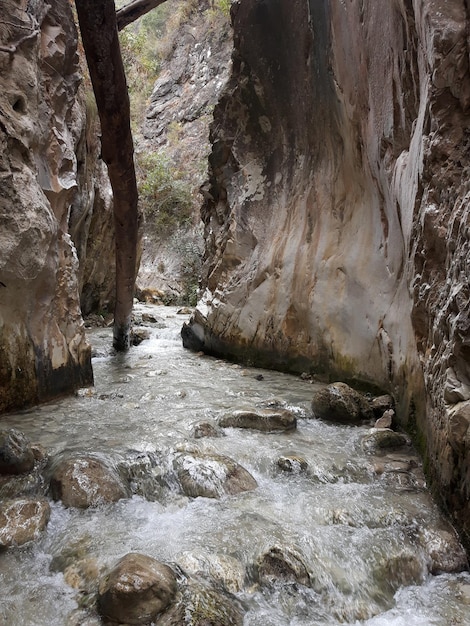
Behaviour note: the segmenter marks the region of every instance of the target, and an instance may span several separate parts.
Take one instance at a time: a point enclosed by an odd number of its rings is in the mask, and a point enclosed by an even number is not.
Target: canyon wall
[[[414,435],[424,455],[428,476],[445,506],[450,508],[470,547],[470,427],[469,154],[470,87],[468,31],[469,9],[466,0],[328,0],[244,0],[233,3],[234,48],[232,76],[215,110],[211,134],[210,179],[202,212],[205,225],[206,245],[203,285],[205,290],[192,319],[182,332],[185,347],[250,363],[378,387],[394,394],[399,419]]]
[[[61,0],[48,4],[42,0],[4,0],[0,22],[0,76],[2,88],[0,98],[0,412],[40,401],[91,382],[92,377],[90,348],[86,340],[79,302],[77,254],[69,233],[68,222],[71,204],[77,192],[77,167],[76,150],[83,132],[83,115],[76,95],[81,78],[77,52],[77,34],[68,0]]]

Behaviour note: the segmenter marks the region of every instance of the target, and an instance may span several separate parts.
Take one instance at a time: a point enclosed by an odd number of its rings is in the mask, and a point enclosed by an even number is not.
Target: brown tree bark
[[[116,12],[118,29],[121,30],[134,21],[151,10],[164,3],[167,0],[134,0]]]
[[[138,234],[138,196],[133,155],[134,150],[130,124],[130,107],[125,74],[120,49],[114,0],[75,0],[82,39],[91,78],[101,124],[102,157],[107,165],[114,198],[114,212],[116,251],[116,299],[114,315],[113,345],[118,350],[126,350],[130,347],[131,333],[131,319],[136,273]]]
[[[82,39],[101,124],[102,157],[107,165],[113,193],[116,252],[116,301],[114,315],[113,345],[118,350],[126,350],[130,347],[131,335],[131,318],[136,274],[138,235],[138,195],[133,156],[134,150],[130,122],[130,109],[127,85],[118,38],[118,31],[167,0],[134,0],[116,12],[114,0],[75,0]]]

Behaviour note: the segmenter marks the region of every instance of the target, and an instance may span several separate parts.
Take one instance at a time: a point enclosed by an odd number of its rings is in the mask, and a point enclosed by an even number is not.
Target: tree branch
[[[128,25],[153,9],[164,3],[167,0],[134,0],[117,11],[116,15],[118,30],[120,31]]]

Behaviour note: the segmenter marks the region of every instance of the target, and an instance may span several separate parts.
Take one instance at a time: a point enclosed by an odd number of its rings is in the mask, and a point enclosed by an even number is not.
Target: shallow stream
[[[406,471],[415,464],[412,452],[380,459],[365,453],[360,443],[369,427],[338,426],[316,420],[311,416],[310,401],[316,385],[307,380],[275,372],[246,368],[183,350],[179,334],[185,315],[177,315],[175,308],[140,306],[137,313],[146,317],[151,337],[126,354],[114,355],[110,349],[111,329],[93,329],[89,335],[94,348],[95,387],[70,398],[2,418],[2,428],[16,427],[53,455],[67,450],[88,451],[111,460],[116,467],[133,466],[133,497],[89,510],[66,509],[60,502],[53,503],[50,524],[37,542],[0,553],[0,624],[8,626],[59,626],[81,623],[77,591],[67,584],[57,562],[72,551],[93,555],[102,570],[111,566],[127,552],[142,552],[195,574],[214,578],[239,599],[245,611],[244,626],[332,626],[339,624],[374,626],[470,626],[470,576],[466,573],[433,575],[430,554],[445,524],[424,486],[419,467]],[[162,486],[161,468],[176,450],[194,450],[228,455],[249,471],[259,484],[254,491],[216,498],[188,498],[168,481]],[[215,423],[218,417],[236,409],[253,409],[274,399],[297,413],[297,430],[281,434],[266,434],[249,430],[225,429],[225,436],[194,439],[194,426],[202,421]],[[310,585],[284,580],[263,583],[250,574],[261,556],[274,549],[299,558],[309,571]],[[296,456],[306,460],[307,469],[286,472],[279,468],[279,458]]]

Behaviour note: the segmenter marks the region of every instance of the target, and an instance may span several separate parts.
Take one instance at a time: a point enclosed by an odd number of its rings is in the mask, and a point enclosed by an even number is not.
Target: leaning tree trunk
[[[120,9],[116,12],[117,18],[118,30],[121,30],[134,21],[148,12],[162,4],[167,0],[132,0],[130,3]]]
[[[116,299],[114,315],[114,325],[113,344],[117,350],[126,350],[130,347],[131,319],[136,273],[138,234],[138,211],[137,206],[138,196],[133,155],[133,142],[130,125],[130,107],[126,81],[118,37],[118,33],[114,0],[75,0],[82,39],[97,105],[101,126],[102,157],[107,165],[114,198],[114,213],[116,252]]]

